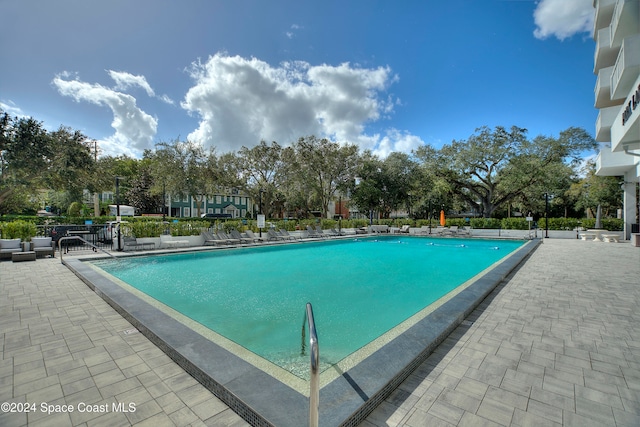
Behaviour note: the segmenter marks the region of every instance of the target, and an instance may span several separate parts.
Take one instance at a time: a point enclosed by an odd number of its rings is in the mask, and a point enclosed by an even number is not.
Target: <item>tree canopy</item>
[[[172,197],[191,196],[195,201],[194,214],[200,215],[204,197],[240,191],[256,201],[263,200],[262,210],[267,216],[284,215],[305,217],[317,212],[326,217],[332,210],[329,206],[341,196],[355,210],[367,214],[372,210],[385,219],[403,211],[416,218],[428,217],[440,209],[485,217],[509,215],[511,208],[528,213],[544,210],[544,193],[553,195],[553,206],[566,214],[575,210],[593,209],[598,203],[611,210],[620,205],[621,190],[615,184],[615,178],[603,179],[595,176],[592,165],[583,171],[579,169],[581,157],[596,147],[594,139],[582,128],[567,128],[558,137],[540,136],[530,139],[525,128],[481,127],[466,140],[453,141],[438,148],[426,144],[410,154],[394,152],[382,159],[347,142],[337,142],[311,135],[302,137],[286,146],[274,141],[219,155],[197,143],[178,140],[158,143],[155,150],[146,150],[142,159],[119,156],[97,156],[95,143],[80,132],[62,126],[51,133],[33,118],[17,118],[0,111],[0,213],[25,211],[36,192],[49,191],[48,199],[60,204],[63,212],[72,201],[81,201],[82,192],[113,191],[116,176],[120,184],[120,202],[135,205],[141,213],[157,213],[161,208],[162,194]]]

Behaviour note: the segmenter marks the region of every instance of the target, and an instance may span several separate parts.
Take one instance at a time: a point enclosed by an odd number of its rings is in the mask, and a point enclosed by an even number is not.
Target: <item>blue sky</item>
[[[159,142],[188,139],[223,152],[256,145],[263,139],[285,145],[310,134],[356,144],[385,157],[391,151],[409,152],[424,143],[436,146],[470,137],[479,126],[527,127],[531,138],[541,134],[555,136],[570,126],[584,127],[592,135],[595,127],[592,21],[592,0],[502,0],[390,1],[360,0],[342,1],[182,0],[0,0],[0,107],[11,114],[33,116],[51,130],[66,125],[98,141],[102,154],[140,156],[143,150]]]

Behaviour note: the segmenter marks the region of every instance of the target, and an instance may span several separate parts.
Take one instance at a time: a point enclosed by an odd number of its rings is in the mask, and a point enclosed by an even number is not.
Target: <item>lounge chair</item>
[[[238,230],[234,229],[233,228],[230,232],[232,238],[237,239],[243,244],[249,244],[253,243],[253,239],[252,239],[248,237],[243,237]]]
[[[449,230],[445,227],[441,226],[437,226],[434,230],[432,227],[432,234],[434,234],[440,236],[441,236],[447,233],[448,231]]]
[[[316,232],[321,236],[326,237],[324,238],[332,237],[332,235],[324,230],[318,225],[317,227],[316,225]]]
[[[285,238],[275,232],[274,230],[270,229],[267,232],[267,240],[270,241],[283,241],[286,239]]]
[[[51,237],[33,237],[31,240],[32,251],[36,252],[36,257],[42,256],[43,257],[50,255],[51,257],[55,257],[55,243],[53,242]]]
[[[283,237],[286,240],[297,240],[299,239],[295,236],[291,235],[288,231],[284,229],[280,229],[279,231],[279,235]]]
[[[459,230],[457,226],[452,225],[451,227],[450,225],[448,232],[453,235],[457,235]]]
[[[202,231],[201,234],[203,236],[204,240],[204,245],[221,245],[226,244],[226,242],[221,240],[216,236],[210,232],[208,231]]]
[[[237,244],[241,243],[241,239],[237,239],[232,237],[228,235],[223,231],[222,232],[221,230],[216,232],[217,237],[222,240],[227,242],[227,244]]]
[[[470,236],[471,234],[471,232],[470,227],[466,226],[463,227],[458,229],[457,234],[460,235],[465,235]]]
[[[400,228],[399,233],[403,233],[408,234],[409,232],[410,225],[404,225]]]
[[[327,238],[327,236],[320,234],[309,225],[307,225],[307,232],[309,237],[312,238]]]
[[[0,258],[11,258],[13,252],[22,252],[21,239],[0,239]]]
[[[337,230],[333,228],[330,230],[331,235],[338,236],[344,236],[345,234],[344,232]]]
[[[248,238],[252,239],[254,243],[261,242],[263,241],[263,238],[256,236],[255,235],[251,230],[246,230],[245,233],[246,234]]]

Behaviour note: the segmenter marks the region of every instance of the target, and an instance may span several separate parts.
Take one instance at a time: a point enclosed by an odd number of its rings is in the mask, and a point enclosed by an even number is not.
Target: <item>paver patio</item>
[[[640,250],[627,243],[616,244],[547,239],[521,268],[512,274],[401,386],[360,425],[365,426],[587,426],[639,426],[640,418]],[[0,412],[0,426],[111,426],[118,425],[189,426],[246,426],[245,422],[123,319],[120,315],[59,262],[59,258],[20,263],[0,262],[0,402],[37,404],[34,411],[27,413]],[[73,405],[74,412],[64,411],[44,414],[42,405]]]

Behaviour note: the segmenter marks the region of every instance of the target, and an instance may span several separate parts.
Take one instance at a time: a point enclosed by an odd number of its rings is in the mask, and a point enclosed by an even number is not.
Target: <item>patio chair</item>
[[[0,258],[11,258],[13,252],[22,252],[21,239],[0,239]]]
[[[283,237],[286,240],[297,240],[299,239],[295,236],[291,235],[288,231],[284,229],[280,229],[279,231],[279,235]]]
[[[204,238],[204,245],[223,245],[227,244],[226,241],[220,239],[212,233],[208,231],[202,231],[201,234]]]
[[[326,238],[333,237],[337,237],[333,235],[333,233],[327,231],[322,229],[320,225],[316,226],[316,230],[319,235],[324,237]]]
[[[320,234],[309,225],[306,227],[308,235],[310,238],[325,238],[327,237],[322,234]]]
[[[286,239],[285,238],[276,233],[274,230],[270,229],[267,232],[267,240],[272,241],[283,241]]]
[[[55,257],[55,243],[53,242],[51,237],[33,237],[31,240],[32,251],[36,252],[36,257],[42,256],[43,257],[48,256]]]
[[[458,229],[457,235],[465,235],[469,236],[471,235],[471,231],[470,227],[466,226],[463,227]]]
[[[246,234],[248,238],[252,239],[254,243],[261,242],[263,241],[263,238],[256,236],[255,235],[251,230],[246,230],[245,233]]]
[[[241,240],[239,239],[234,238],[228,235],[223,231],[222,232],[221,230],[216,232],[217,237],[220,239],[227,242],[227,244],[237,244],[241,243]]]
[[[248,237],[243,237],[238,230],[234,229],[233,228],[230,232],[232,238],[237,239],[243,244],[252,244],[254,240]]]

